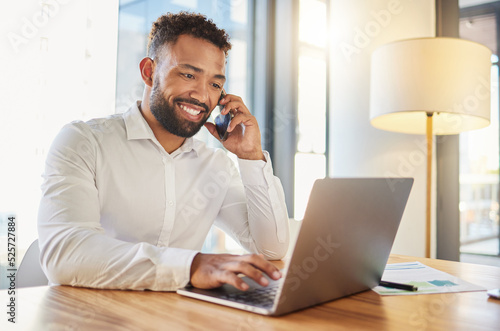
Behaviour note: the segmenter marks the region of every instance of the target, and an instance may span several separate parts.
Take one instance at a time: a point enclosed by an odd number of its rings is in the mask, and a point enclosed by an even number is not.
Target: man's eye
[[[221,85],[220,85],[216,83],[211,84],[214,86],[212,87],[215,87],[217,89],[221,89]]]
[[[184,74],[185,77],[190,79],[195,77],[191,74],[187,73],[188,74]]]

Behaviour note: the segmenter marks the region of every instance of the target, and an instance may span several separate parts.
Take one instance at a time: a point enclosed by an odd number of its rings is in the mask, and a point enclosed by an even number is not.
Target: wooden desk
[[[169,292],[102,290],[56,286],[18,289],[16,303],[16,329],[6,320],[7,290],[0,291],[3,305],[0,330],[186,330],[330,330],[500,330],[500,300],[490,299],[484,291],[410,296],[380,296],[372,290],[280,317],[267,317],[188,298]],[[388,263],[419,261],[427,265],[489,289],[500,287],[500,268],[438,260],[392,255]]]

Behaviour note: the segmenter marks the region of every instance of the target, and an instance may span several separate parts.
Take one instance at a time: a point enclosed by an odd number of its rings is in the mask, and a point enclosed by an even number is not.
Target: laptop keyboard
[[[252,289],[244,292],[230,293],[231,294],[222,295],[221,298],[228,300],[250,305],[254,306],[265,307],[272,307],[276,293],[279,287],[279,283],[273,283],[266,287]]]

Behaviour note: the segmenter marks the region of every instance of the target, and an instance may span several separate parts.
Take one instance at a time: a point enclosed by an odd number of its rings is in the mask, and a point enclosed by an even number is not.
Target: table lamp
[[[385,130],[410,134],[426,134],[427,141],[426,236],[426,257],[430,257],[431,243],[431,191],[433,135],[450,135],[488,126],[490,122],[490,86],[491,52],[487,47],[477,43],[456,38],[432,37],[403,40],[383,45],[374,51],[371,58],[370,115],[371,123],[374,127]]]

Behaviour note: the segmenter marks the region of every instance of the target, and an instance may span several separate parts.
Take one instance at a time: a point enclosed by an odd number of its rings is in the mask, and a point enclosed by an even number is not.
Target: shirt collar
[[[192,151],[198,156],[199,155],[198,151],[199,147],[199,144],[195,144],[194,140],[191,136],[190,138],[187,138],[181,146],[171,154],[173,157],[184,153],[188,153]]]
[[[139,109],[140,101],[136,101],[123,115],[127,134],[127,140],[144,139],[155,139],[153,132],[144,118]]]
[[[139,108],[142,101],[138,100],[125,112],[123,116],[128,140],[145,139],[150,139],[156,142],[158,142],[153,132],[148,124],[144,118]],[[191,137],[186,139],[182,145],[178,149],[172,153],[172,156],[178,155],[192,151],[194,151],[198,156],[201,144],[195,142],[194,138]]]

